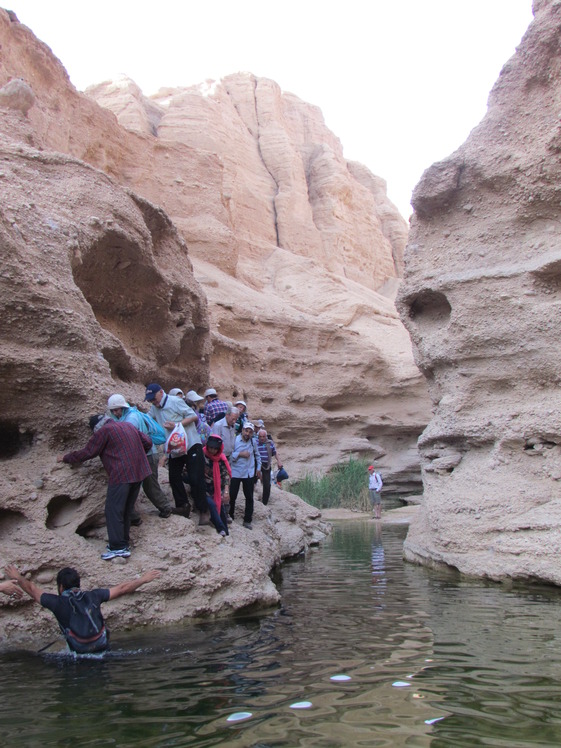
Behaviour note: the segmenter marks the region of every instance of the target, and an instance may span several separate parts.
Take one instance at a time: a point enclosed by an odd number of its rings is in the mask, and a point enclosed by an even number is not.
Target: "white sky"
[[[360,161],[388,182],[388,194],[406,218],[410,214],[409,195],[426,167],[454,152],[484,115],[489,91],[532,19],[531,0],[256,0],[4,0],[0,4],[12,10],[61,59],[77,89],[124,74],[132,78],[148,96],[162,87],[189,85],[244,70],[276,81],[282,88],[321,108],[328,127],[340,138],[347,159]]]

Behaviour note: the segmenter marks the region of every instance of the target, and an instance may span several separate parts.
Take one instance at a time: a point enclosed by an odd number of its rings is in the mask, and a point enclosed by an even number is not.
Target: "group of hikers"
[[[246,401],[231,402],[220,400],[214,388],[208,388],[202,397],[192,389],[185,394],[177,387],[167,393],[157,382],[146,386],[144,407],[131,405],[120,393],[108,397],[106,412],[92,416],[89,420],[92,436],[83,448],[57,457],[57,462],[74,465],[99,456],[108,476],[105,511],[109,545],[100,557],[105,560],[130,556],[130,526],[143,522],[134,505],[142,487],[162,519],[177,514],[188,518],[191,513],[190,497],[199,515],[199,525],[212,524],[221,536],[229,535],[228,527],[234,520],[237,496],[241,485],[245,500],[243,527],[252,530],[255,482],[262,481],[262,504],[269,504],[273,474],[273,457],[278,465],[275,480],[279,486],[282,478],[287,478],[275,445],[262,420],[250,421]],[[101,604],[132,592],[161,575],[157,570],[148,571],[138,578],[110,588],[103,588],[82,592],[79,573],[71,567],[61,569],[57,577],[58,596],[45,592],[12,565],[6,567],[7,581],[0,583],[0,592],[20,599],[24,592],[54,614],[70,649],[77,654],[90,654],[106,651],[109,637],[100,608]],[[157,470],[167,464],[174,504],[160,486]]]
[[[130,405],[122,394],[113,394],[108,398],[106,412],[91,417],[88,422],[94,434],[83,448],[57,457],[57,461],[74,465],[99,456],[108,475],[108,484],[105,505],[108,545],[101,558],[105,560],[130,556],[130,527],[143,521],[134,506],[141,486],[162,519],[178,514],[188,518],[191,513],[190,497],[199,515],[199,525],[212,524],[221,536],[229,535],[228,525],[234,521],[237,496],[241,485],[245,500],[243,527],[252,529],[255,482],[261,480],[263,504],[268,504],[271,492],[273,457],[277,464],[276,483],[287,477],[274,442],[262,420],[250,421],[245,401],[228,402],[219,399],[215,388],[208,388],[202,397],[192,389],[185,394],[177,387],[167,393],[157,382],[146,386],[145,407]],[[55,615],[70,650],[78,654],[95,654],[105,652],[109,645],[109,636],[100,607],[104,603],[130,593],[161,575],[158,570],[148,571],[136,579],[121,583],[113,587],[81,591],[79,573],[71,567],[61,569],[56,579],[58,595],[46,593],[11,564],[5,569],[7,580],[0,583],[0,592],[19,599],[25,593]],[[370,464],[369,471],[369,493],[375,519],[380,519],[382,478]],[[174,504],[159,484],[158,468],[167,465]]]
[[[134,508],[141,486],[162,519],[174,514],[190,517],[192,509],[190,499],[199,515],[199,525],[212,524],[221,536],[229,535],[228,525],[234,520],[237,496],[241,485],[245,499],[243,526],[252,530],[255,481],[260,480],[263,485],[263,503],[267,504],[270,498],[273,457],[280,472],[282,465],[274,441],[265,429],[262,419],[255,426],[249,419],[246,402],[240,400],[233,404],[219,399],[215,389],[210,387],[202,397],[192,390],[185,395],[176,387],[168,393],[157,382],[146,386],[144,409],[132,405],[120,394],[113,394],[108,399],[106,413],[90,417],[92,436],[84,448],[61,455],[56,460],[69,464],[78,464],[99,455],[108,475],[108,485],[105,505],[108,545],[101,558],[130,557],[130,526],[141,523],[142,519]],[[157,469],[167,464],[173,503],[160,486]]]

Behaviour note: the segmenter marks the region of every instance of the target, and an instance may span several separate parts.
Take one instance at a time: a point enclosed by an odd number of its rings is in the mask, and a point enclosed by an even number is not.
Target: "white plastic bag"
[[[172,458],[178,457],[187,454],[187,436],[184,428],[181,422],[178,422],[175,426],[165,444],[165,453],[169,455]]]

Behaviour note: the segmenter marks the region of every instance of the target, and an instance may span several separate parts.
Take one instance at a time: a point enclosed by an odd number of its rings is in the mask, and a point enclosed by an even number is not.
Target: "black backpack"
[[[68,599],[71,609],[71,614],[68,628],[62,628],[62,630],[70,649],[80,654],[100,652],[106,650],[108,645],[108,635],[99,605],[86,598],[87,592],[77,589],[63,591],[63,595]]]

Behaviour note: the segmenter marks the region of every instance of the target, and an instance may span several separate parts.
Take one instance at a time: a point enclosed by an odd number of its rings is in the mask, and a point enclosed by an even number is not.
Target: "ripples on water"
[[[270,614],[136,634],[114,633],[112,653],[99,661],[79,661],[60,655],[13,652],[0,656],[0,735],[4,746],[135,746],[149,748],[169,746],[222,746],[263,748],[277,746],[432,746],[436,748],[471,746],[560,746],[561,722],[559,591],[547,589],[506,590],[496,585],[469,582],[402,563],[401,550],[405,530],[358,522],[339,525],[323,547],[282,568],[283,608]],[[228,723],[227,718],[239,712],[252,713],[246,720]],[[349,681],[331,681],[332,675],[350,675]],[[296,709],[291,705],[311,701],[310,708]]]

